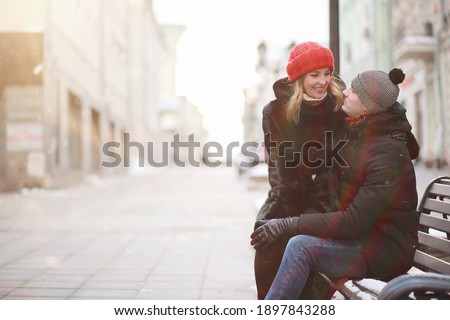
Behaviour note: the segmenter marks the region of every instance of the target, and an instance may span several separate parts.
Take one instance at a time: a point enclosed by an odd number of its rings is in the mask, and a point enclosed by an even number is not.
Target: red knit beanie
[[[290,52],[286,69],[288,76],[288,80],[292,82],[301,76],[316,69],[327,67],[333,72],[334,70],[334,59],[331,50],[315,42],[302,42],[304,43],[297,44]]]

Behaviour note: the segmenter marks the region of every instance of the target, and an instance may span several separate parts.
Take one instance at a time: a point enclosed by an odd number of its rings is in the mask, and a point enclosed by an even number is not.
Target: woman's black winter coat
[[[333,155],[332,150],[338,151],[339,147],[335,147],[343,137],[345,129],[345,115],[343,111],[334,112],[334,98],[329,95],[320,103],[303,101],[300,111],[299,124],[289,123],[286,118],[285,107],[292,92],[291,84],[284,78],[276,82],[273,87],[276,98],[263,108],[263,127],[265,146],[267,153],[268,175],[271,188],[267,198],[259,212],[257,220],[279,218],[291,216],[298,216],[306,210],[311,209],[322,212],[330,210],[328,193],[329,187],[330,175],[336,162],[329,158]]]

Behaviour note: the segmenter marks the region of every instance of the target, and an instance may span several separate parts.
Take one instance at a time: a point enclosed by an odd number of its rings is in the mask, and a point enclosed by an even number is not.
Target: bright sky
[[[153,0],[156,17],[160,23],[185,24],[186,28],[178,47],[177,94],[184,95],[203,112],[206,126],[210,133],[210,140],[225,142],[240,140],[242,133],[243,89],[255,81],[255,67],[257,55],[257,45],[264,40],[271,48],[284,48],[293,41],[297,42],[313,40],[327,45],[329,31],[328,0],[157,0]]]

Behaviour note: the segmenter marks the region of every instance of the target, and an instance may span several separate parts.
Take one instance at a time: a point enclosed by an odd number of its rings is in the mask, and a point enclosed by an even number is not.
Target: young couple
[[[324,298],[315,293],[316,274],[320,272],[332,277],[344,277],[356,279],[367,277],[389,280],[408,271],[412,264],[417,241],[418,217],[416,213],[417,199],[415,173],[412,160],[418,157],[419,148],[405,114],[405,108],[398,102],[399,86],[405,76],[401,69],[394,69],[387,73],[376,69],[357,74],[348,88],[334,73],[334,59],[330,50],[314,42],[303,42],[291,49],[286,69],[288,77],[274,83],[275,99],[263,109],[263,127],[268,155],[270,192],[257,217],[250,243],[255,249],[255,275],[259,299],[309,299]],[[329,163],[321,161],[340,140],[345,142],[339,154],[344,161]],[[309,148],[307,154],[301,154],[304,143],[319,142],[322,148]],[[284,141],[291,143],[291,148],[280,148]],[[291,161],[300,154],[305,161]],[[319,166],[306,165],[318,159]],[[333,141],[324,138],[332,132]]]

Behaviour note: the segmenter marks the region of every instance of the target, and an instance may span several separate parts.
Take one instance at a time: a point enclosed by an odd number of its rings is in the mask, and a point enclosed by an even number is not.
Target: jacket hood
[[[355,125],[351,126],[350,130],[362,137],[367,138],[382,136],[391,137],[406,143],[412,160],[418,158],[419,146],[414,136],[411,132],[412,128],[406,117],[406,109],[397,101],[392,107],[385,112],[383,112],[366,116],[365,120]]]
[[[276,81],[273,85],[273,89],[276,99],[281,101],[284,104],[288,102],[293,92],[293,87],[291,82],[289,82],[287,77],[286,77]]]
[[[402,132],[406,133],[411,132],[412,127],[409,123],[406,117],[406,110],[400,103],[396,102],[388,111],[378,114],[373,115],[369,115],[367,119],[367,125],[369,130],[383,135],[388,135],[394,132]]]

